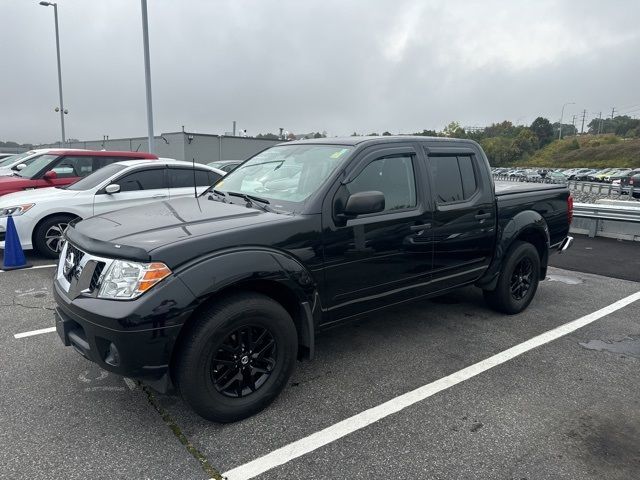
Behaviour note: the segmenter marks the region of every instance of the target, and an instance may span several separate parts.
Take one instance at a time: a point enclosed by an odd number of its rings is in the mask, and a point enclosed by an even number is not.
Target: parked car
[[[114,162],[130,159],[158,159],[155,155],[141,152],[119,151],[95,151],[85,150],[51,149],[37,156],[29,165],[9,176],[0,177],[0,196],[19,191],[49,187],[69,185],[103,167]]]
[[[632,177],[636,175],[640,175],[640,168],[637,168],[630,171],[626,174],[620,177],[619,180],[619,186],[621,193],[629,193],[625,190],[627,190],[629,186],[629,182]],[[613,181],[616,183],[617,179]]]
[[[223,177],[227,172],[203,165],[169,159],[154,160],[132,160],[113,163],[102,168],[71,185],[64,187],[53,187],[14,193],[0,197],[0,248],[4,248],[7,215],[13,215],[23,250],[34,249],[46,257],[56,258],[60,252],[62,234],[70,222],[117,209],[185,196],[194,196],[196,192],[200,193]]]
[[[175,382],[181,395],[198,414],[213,421],[228,422],[245,418],[265,408],[286,387],[299,354],[313,357],[316,331],[379,309],[440,294],[465,285],[480,286],[490,307],[509,314],[521,312],[533,300],[539,281],[545,277],[549,253],[565,249],[572,243],[568,233],[572,215],[572,199],[565,185],[496,182],[495,191],[486,156],[478,144],[469,140],[397,136],[332,138],[289,142],[264,150],[233,171],[200,198],[184,198],[96,215],[68,227],[54,282],[56,328],[63,343],[110,372],[144,381],[164,392]],[[268,166],[260,182],[245,182],[247,175],[255,179],[254,168]],[[272,174],[277,182],[298,178],[295,186],[271,188]],[[278,178],[279,171],[286,167],[290,178]]]
[[[609,173],[614,171],[614,169],[610,168],[606,168],[604,169],[600,169],[594,170],[587,175],[585,179],[585,180],[593,182],[598,182],[602,181],[603,177]]]
[[[547,174],[546,178],[551,180],[552,182],[557,183],[566,183],[567,181],[567,176],[560,172],[554,171],[548,171]]]
[[[542,178],[542,177],[537,171],[533,170],[525,170],[522,175],[521,177],[522,181],[531,182],[539,182]]]
[[[208,166],[222,170],[228,173],[232,171],[239,165],[244,161],[240,160],[225,160],[223,161],[217,161],[211,162],[207,164]]]
[[[609,173],[603,177],[603,181],[606,182],[612,182],[613,180],[620,179],[624,177],[625,177],[633,171],[630,169],[615,169],[614,171]]]
[[[622,192],[626,193],[636,198],[640,198],[640,173],[636,173],[627,180],[626,184],[621,186]]]
[[[47,149],[36,149],[21,153],[12,155],[5,158],[0,161],[0,176],[10,176],[15,172],[20,170],[33,161],[39,156],[47,152]]]
[[[597,172],[597,170],[591,169],[587,170],[584,170],[576,172],[573,176],[574,181],[575,180],[582,181],[587,181],[589,177],[590,176]]]

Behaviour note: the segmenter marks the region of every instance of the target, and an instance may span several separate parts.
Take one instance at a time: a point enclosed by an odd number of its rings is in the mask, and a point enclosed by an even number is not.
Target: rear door
[[[168,171],[169,190],[171,199],[183,196],[193,196],[201,193],[207,188],[217,182],[222,176],[212,171],[206,170],[199,168],[194,169],[174,166],[169,166]],[[196,187],[194,190],[194,181]]]
[[[103,188],[97,192],[94,198],[94,215],[132,206],[136,206],[168,199],[169,197],[169,190],[166,180],[166,167],[158,166],[158,167],[139,169],[132,172],[122,174],[110,183],[120,185],[120,191],[116,193],[110,194],[106,193],[105,188]]]
[[[466,147],[448,148],[426,148],[428,169],[435,207],[432,232],[434,244],[433,275],[434,290],[440,290],[472,282],[478,278],[488,266],[492,258],[496,232],[495,196],[485,160],[477,155],[475,151]]]

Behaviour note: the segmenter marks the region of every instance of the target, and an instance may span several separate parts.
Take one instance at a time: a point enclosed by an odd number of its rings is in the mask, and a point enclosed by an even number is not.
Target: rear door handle
[[[423,224],[415,225],[410,226],[410,230],[416,232],[423,231],[431,228],[431,223],[427,223]]]
[[[482,220],[487,219],[491,217],[491,213],[479,213],[475,215],[475,218],[478,220]]]

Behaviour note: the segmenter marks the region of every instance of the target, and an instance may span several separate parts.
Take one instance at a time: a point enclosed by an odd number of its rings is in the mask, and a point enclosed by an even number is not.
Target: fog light
[[[119,352],[117,348],[114,343],[110,343],[105,360],[104,361],[108,364],[112,366],[116,367],[120,365],[120,357]]]

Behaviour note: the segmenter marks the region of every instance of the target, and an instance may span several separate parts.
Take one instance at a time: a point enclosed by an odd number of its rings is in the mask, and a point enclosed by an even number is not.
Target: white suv
[[[78,218],[82,219],[95,215],[132,206],[184,196],[199,194],[218,181],[227,172],[200,164],[162,158],[158,160],[130,160],[113,163],[102,168],[73,184],[65,187],[52,187],[13,193],[0,197],[0,248],[4,249],[7,217],[12,215],[23,250],[34,249],[46,256],[53,258],[58,256],[61,246],[61,236],[70,221]]]

